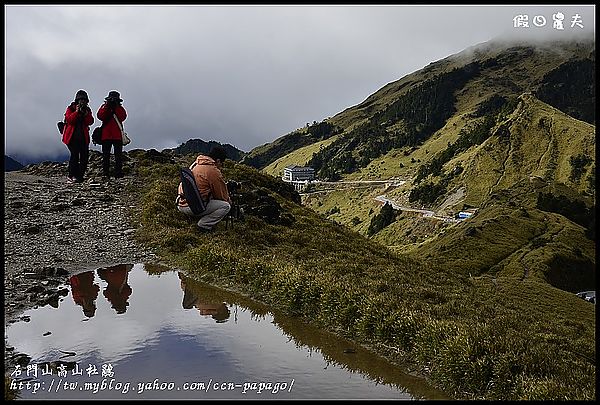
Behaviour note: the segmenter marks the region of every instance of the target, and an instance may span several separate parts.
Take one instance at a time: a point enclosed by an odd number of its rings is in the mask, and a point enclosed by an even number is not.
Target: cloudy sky
[[[315,5],[311,6],[289,5],[200,5],[80,6],[5,5],[5,153],[14,156],[42,156],[63,155],[68,152],[55,126],[79,89],[85,89],[90,97],[90,105],[95,113],[110,90],[119,90],[129,117],[123,124],[133,140],[128,148],[161,149],[175,147],[191,138],[229,143],[245,151],[269,142],[310,122],[322,120],[360,102],[386,84],[473,45],[503,36],[536,38],[552,36],[562,38],[595,32],[594,5],[506,6]],[[564,14],[563,30],[553,29],[553,14]],[[515,16],[527,16],[528,27],[515,27]]]

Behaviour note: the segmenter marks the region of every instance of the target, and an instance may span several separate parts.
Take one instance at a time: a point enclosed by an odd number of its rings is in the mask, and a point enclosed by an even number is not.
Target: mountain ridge
[[[544,83],[544,76],[568,61],[588,58],[595,61],[594,42],[588,40],[577,42],[567,41],[537,44],[535,47],[521,42],[499,42],[491,41],[477,45],[459,53],[429,64],[424,68],[407,75],[400,79],[385,85],[356,106],[350,107],[324,121],[343,129],[345,135],[367,120],[376,113],[380,112],[425,81],[431,80],[443,72],[477,63],[484,72],[497,72],[494,74],[486,73],[487,77],[469,81],[465,89],[457,93],[457,111],[466,112],[494,94],[502,94],[513,98]],[[299,129],[277,139],[273,143],[263,145],[250,151],[245,162],[262,170],[275,160],[266,161],[258,165],[253,164],[285,138],[303,130]],[[465,93],[469,94],[470,81],[482,88],[481,95],[465,99]],[[295,160],[293,164],[306,165],[309,161]],[[522,67],[514,67],[515,60],[523,62]],[[493,91],[485,90],[484,86],[493,87]],[[549,95],[551,87],[547,86],[545,93]],[[279,158],[284,157],[276,153],[271,153]],[[539,65],[543,68],[535,68],[531,65]],[[271,171],[270,174],[279,175]]]
[[[25,166],[19,162],[11,157],[7,155],[4,155],[4,172],[18,170],[22,169]]]
[[[193,154],[208,154],[213,147],[219,146],[224,148],[227,154],[228,159],[235,161],[240,161],[247,153],[228,143],[224,144],[213,140],[207,141],[198,138],[194,138],[189,140],[174,148],[164,149],[163,152],[170,151],[173,153],[182,155]]]

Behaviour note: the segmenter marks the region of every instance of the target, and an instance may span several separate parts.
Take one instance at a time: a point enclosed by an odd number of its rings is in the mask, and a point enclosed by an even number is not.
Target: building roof
[[[291,166],[286,166],[285,169],[293,170],[298,169],[300,169],[315,170],[311,167],[306,167],[295,165],[289,165]]]

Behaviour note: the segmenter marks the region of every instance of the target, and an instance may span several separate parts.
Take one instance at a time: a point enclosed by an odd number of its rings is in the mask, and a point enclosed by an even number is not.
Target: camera
[[[242,184],[241,183],[234,180],[229,180],[226,184],[228,192],[231,194],[235,194],[242,186]]]
[[[232,228],[234,220],[242,221],[244,218],[244,213],[243,209],[240,204],[240,200],[243,196],[238,192],[242,187],[242,183],[234,180],[229,180],[226,184],[227,188],[231,201],[231,207],[227,215],[225,224],[231,223]]]

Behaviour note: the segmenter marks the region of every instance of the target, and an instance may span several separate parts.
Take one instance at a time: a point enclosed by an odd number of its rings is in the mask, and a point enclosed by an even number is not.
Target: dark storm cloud
[[[360,102],[384,85],[435,61],[499,36],[538,38],[561,37],[592,31],[595,23],[593,6],[404,6],[5,6],[5,150],[7,154],[49,155],[67,152],[55,127],[78,89],[85,89],[89,93],[91,106],[96,112],[109,90],[120,90],[129,116],[124,125],[133,138],[131,148],[173,148],[191,137],[228,143],[246,151],[275,139],[309,122],[322,120]],[[544,15],[548,22],[546,27],[514,28],[512,19],[519,14],[528,14],[530,21],[536,15]],[[559,11],[565,15],[565,31],[552,30],[552,14]],[[570,27],[571,17],[580,14],[585,28]]]

